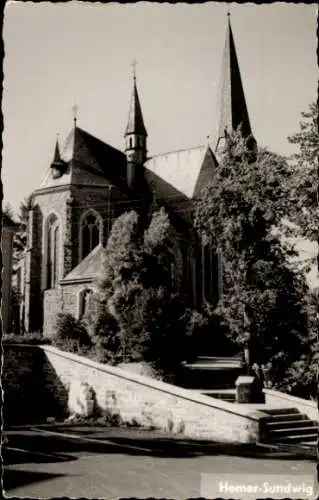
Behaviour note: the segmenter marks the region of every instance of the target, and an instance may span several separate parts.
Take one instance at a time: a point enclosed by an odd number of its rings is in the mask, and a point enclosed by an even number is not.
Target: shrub
[[[115,427],[123,426],[123,422],[121,417],[119,413],[114,413],[110,411],[112,410],[106,409],[101,411],[101,415],[97,420],[97,424]]]
[[[88,357],[94,361],[101,363],[105,363],[113,365],[116,364],[116,357],[114,353],[106,347],[100,339],[98,339],[93,345],[90,350],[87,354]]]
[[[92,345],[92,342],[84,326],[81,321],[77,320],[70,314],[59,313],[57,317],[55,334],[52,339],[52,342],[55,346],[70,352],[85,354],[89,350]]]

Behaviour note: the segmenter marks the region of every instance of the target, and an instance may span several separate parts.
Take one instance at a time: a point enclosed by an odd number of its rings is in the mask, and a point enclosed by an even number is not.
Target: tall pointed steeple
[[[144,123],[140,102],[138,93],[137,89],[136,76],[134,72],[133,83],[133,88],[130,106],[128,121],[125,133],[125,136],[132,134],[135,134],[147,137],[147,132]]]
[[[126,128],[124,136],[125,138],[125,151],[127,158],[127,182],[130,187],[134,187],[136,184],[136,167],[143,164],[146,159],[147,150],[146,147],[147,132],[144,123],[140,102],[137,89],[135,67],[136,63],[134,61],[133,66],[133,88],[129,112],[128,122]]]
[[[226,39],[223,56],[222,67],[222,72],[218,99],[219,111],[219,121],[216,148],[216,152],[220,151],[227,135],[236,130],[241,124],[243,137],[247,137],[251,135],[251,127],[245,97],[238,60],[230,20],[230,14],[228,13],[228,18],[226,35]]]

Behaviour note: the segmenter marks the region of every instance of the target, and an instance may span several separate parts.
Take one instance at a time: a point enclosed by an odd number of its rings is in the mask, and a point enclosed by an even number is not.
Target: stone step
[[[207,364],[201,363],[203,364],[185,364],[183,365],[184,369],[191,370],[192,372],[199,371],[213,371],[217,372],[230,371],[240,371],[242,370],[241,366],[235,364],[227,363],[229,364],[223,363],[210,364],[206,363]]]
[[[188,389],[196,394],[200,394],[209,397],[220,399],[227,401],[234,402],[236,398],[236,391],[233,389],[226,389],[222,390],[214,389],[208,390],[210,389]]]
[[[233,389],[237,378],[241,374],[241,369],[233,368],[225,370],[220,368],[216,369],[189,368],[184,366],[183,370],[181,372],[178,385],[188,389],[205,391],[214,389],[220,391],[227,389]]]
[[[224,361],[229,362],[238,362],[242,363],[241,358],[239,357],[215,357],[203,356],[199,356],[196,360],[195,362],[199,361],[212,362],[220,362]]]
[[[266,429],[270,431],[277,429],[291,428],[298,427],[298,428],[305,427],[312,425],[318,427],[318,423],[317,422],[312,420],[308,420],[303,414],[300,414],[300,417],[294,414],[292,419],[283,420],[279,419],[274,421],[272,420],[266,423]]]
[[[273,429],[269,431],[270,438],[274,438],[278,437],[291,435],[292,436],[296,434],[299,435],[306,435],[316,433],[318,430],[317,426],[313,425],[309,425],[306,427],[291,427],[280,429]]]
[[[275,439],[272,440],[275,441],[286,443],[303,443],[303,444],[316,442],[318,434],[316,433],[310,433],[307,435],[298,434],[292,435],[279,437]]]
[[[300,414],[299,410],[297,408],[293,407],[287,407],[271,408],[267,408],[267,405],[263,411],[272,417],[276,417],[279,416],[281,417],[285,415]]]
[[[282,413],[275,415],[273,415],[266,420],[266,425],[288,421],[309,421],[308,417],[305,415],[300,413],[294,412],[292,413]],[[265,413],[267,412],[266,408],[265,410],[261,410]]]

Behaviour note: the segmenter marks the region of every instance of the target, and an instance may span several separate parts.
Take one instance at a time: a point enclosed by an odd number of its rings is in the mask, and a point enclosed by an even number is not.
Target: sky
[[[207,135],[213,137],[218,119],[217,95],[226,30],[227,10],[231,12],[231,21],[252,129],[258,143],[280,154],[289,155],[294,151],[286,138],[298,130],[301,114],[317,96],[318,70],[316,56],[317,41],[316,32],[317,5],[278,3],[260,5],[213,2],[201,4],[159,4],[147,2],[126,5],[113,3],[88,3],[71,1],[66,3],[8,2],[5,9],[3,32],[5,50],[2,112],[4,116],[2,163],[2,176],[4,204],[8,202],[17,210],[21,201],[39,186],[52,160],[57,134],[61,143],[73,126],[73,106],[76,101],[78,108],[78,126],[115,147],[124,150],[123,136],[127,120],[132,86],[132,61],[136,60],[137,83],[148,137],[149,155],[205,144]]]

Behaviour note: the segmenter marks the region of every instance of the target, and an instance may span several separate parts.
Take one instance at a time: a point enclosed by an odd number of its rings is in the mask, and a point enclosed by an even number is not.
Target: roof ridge
[[[96,247],[78,263],[65,277],[61,280],[62,282],[67,281],[70,279],[74,279],[71,277],[78,272],[78,269],[84,266],[92,260],[95,256],[97,254],[104,248],[102,243],[99,243]],[[83,278],[86,278],[88,276],[83,275]]]
[[[155,154],[147,158],[147,160],[151,159],[156,157],[163,156],[170,154],[177,153],[185,151],[190,151],[198,149],[206,149],[210,146],[202,144],[204,145],[200,145],[189,148],[182,148],[177,150],[169,151],[162,153]]]

